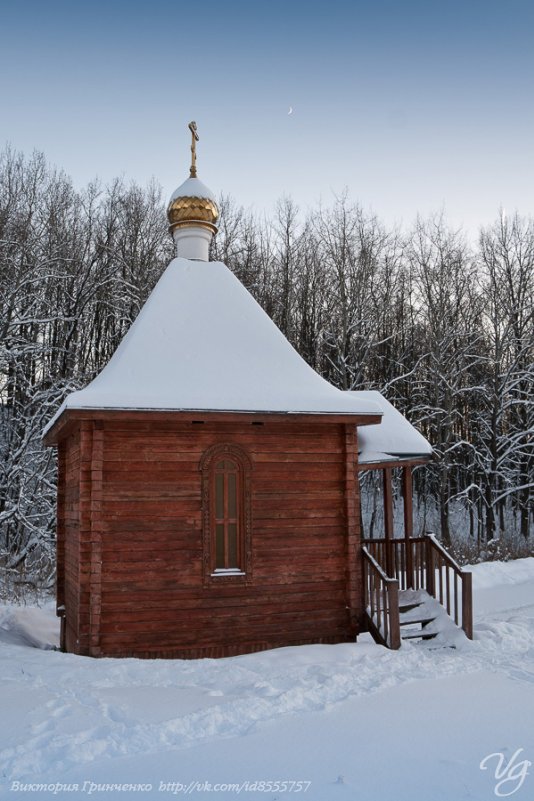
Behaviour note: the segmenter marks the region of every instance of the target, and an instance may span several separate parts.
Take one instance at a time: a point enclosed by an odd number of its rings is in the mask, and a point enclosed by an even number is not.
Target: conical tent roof
[[[201,262],[177,258],[170,263],[143,308],[106,367],[86,388],[70,394],[48,428],[67,409],[89,409],[186,410],[364,415],[381,415],[381,408],[374,402],[357,398],[334,387],[316,373],[299,355],[246,289],[222,262]]]

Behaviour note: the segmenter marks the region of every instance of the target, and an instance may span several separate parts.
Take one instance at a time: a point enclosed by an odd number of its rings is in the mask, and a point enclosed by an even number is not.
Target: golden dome
[[[177,228],[194,225],[207,228],[213,233],[217,232],[217,223],[219,216],[219,209],[214,197],[209,189],[197,178],[189,178],[175,191],[170,200],[167,210],[167,214],[171,233]]]
[[[219,210],[212,192],[197,178],[196,167],[196,143],[199,139],[196,124],[193,120],[188,127],[192,134],[191,153],[192,158],[190,170],[190,176],[173,194],[168,205],[167,212],[171,233],[176,229],[182,227],[197,226],[204,227],[214,234],[218,231],[216,224],[219,217]]]

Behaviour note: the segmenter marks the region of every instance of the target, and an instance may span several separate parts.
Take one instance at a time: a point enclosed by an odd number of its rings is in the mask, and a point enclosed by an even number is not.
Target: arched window
[[[250,579],[251,563],[251,554],[250,531],[251,527],[250,504],[250,485],[251,461],[245,451],[235,445],[220,444],[211,447],[203,455],[200,465],[202,476],[204,571],[205,580],[210,583],[224,577],[240,580]]]
[[[241,478],[238,464],[234,459],[225,458],[215,462],[212,471],[212,501],[214,505],[213,518],[214,552],[215,556],[214,570],[241,570],[244,564],[242,557],[241,516]]]

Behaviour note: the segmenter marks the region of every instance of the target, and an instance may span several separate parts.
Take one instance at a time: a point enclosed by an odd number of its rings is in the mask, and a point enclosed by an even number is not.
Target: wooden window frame
[[[252,528],[251,507],[251,484],[252,460],[245,450],[236,445],[228,443],[220,443],[210,447],[204,453],[199,463],[202,479],[202,518],[203,540],[203,576],[205,585],[250,583],[252,577],[252,553],[251,532]],[[217,462],[226,459],[233,461],[237,465],[238,481],[237,479],[238,527],[238,541],[237,546],[242,566],[240,570],[217,570],[215,566],[216,562],[215,539],[215,473]]]

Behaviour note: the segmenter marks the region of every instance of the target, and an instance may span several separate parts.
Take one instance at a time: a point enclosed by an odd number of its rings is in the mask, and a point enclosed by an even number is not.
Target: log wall
[[[223,656],[285,645],[353,640],[361,617],[361,568],[357,554],[360,539],[358,485],[354,478],[357,454],[354,427],[340,423],[286,422],[261,423],[193,421],[157,422],[119,420],[114,419],[79,423],[80,430],[66,441],[65,478],[65,603],[67,610],[67,651],[97,655],[188,658]],[[244,448],[252,460],[252,578],[245,583],[233,583],[222,576],[207,586],[203,580],[203,547],[200,461],[203,453],[216,443],[231,443]]]
[[[80,431],[74,431],[59,446],[59,495],[63,502],[58,504],[58,558],[57,575],[58,605],[64,605],[69,614],[65,618],[65,648],[71,652],[78,652],[77,643],[79,625],[80,597],[80,486],[81,482],[80,467]],[[60,519],[63,506],[63,521]]]

